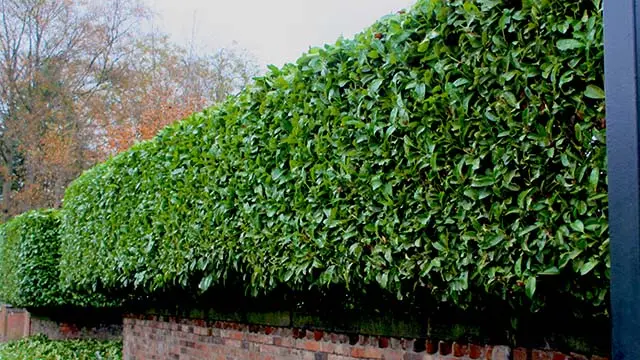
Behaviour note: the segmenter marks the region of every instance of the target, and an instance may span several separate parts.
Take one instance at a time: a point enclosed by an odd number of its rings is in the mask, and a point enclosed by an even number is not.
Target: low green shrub
[[[404,298],[418,289],[427,290],[433,298],[465,307],[496,297],[516,306],[543,307],[547,299],[564,299],[568,309],[584,308],[591,314],[606,312],[608,281],[607,191],[604,118],[601,1],[421,0],[408,12],[388,16],[353,39],[311,50],[294,63],[271,71],[235,97],[163,130],[154,140],[140,144],[81,175],[68,189],[64,201],[61,273],[64,285],[83,290],[152,292],[180,288],[203,291],[228,282],[242,283],[254,295],[281,286],[293,288],[345,286],[356,291],[373,283]]]
[[[0,360],[23,360],[27,359],[50,360],[88,360],[92,359],[101,360],[117,360],[122,359],[122,341],[75,340],[53,341],[42,335],[38,335],[26,339],[0,344]]]

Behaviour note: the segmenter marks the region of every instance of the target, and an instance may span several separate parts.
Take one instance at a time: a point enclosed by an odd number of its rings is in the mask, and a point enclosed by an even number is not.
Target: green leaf
[[[570,225],[572,229],[578,232],[584,233],[584,225],[582,221],[578,219],[571,223]]]
[[[465,85],[469,83],[469,80],[464,78],[460,78],[453,82],[453,85],[457,87]]]
[[[276,168],[272,171],[271,176],[274,181],[278,181],[283,175],[284,174],[282,170]]]
[[[370,88],[370,92],[373,93],[377,93],[383,82],[383,79],[376,79],[372,81]]]
[[[371,180],[371,184],[372,188],[374,191],[380,188],[383,184],[382,180],[381,180],[380,176],[376,176]]]
[[[539,275],[556,275],[560,274],[560,273],[559,269],[555,266],[551,266],[553,267],[550,267],[541,272],[539,272]]]
[[[469,188],[470,189],[467,189],[462,193],[466,196],[474,200],[478,200],[479,197],[478,192],[477,190]]]
[[[500,234],[496,234],[498,235],[490,236],[488,239],[488,241],[482,244],[482,248],[485,249],[492,248],[496,246],[501,243],[504,239],[504,235]]]
[[[526,280],[525,284],[525,288],[526,294],[528,298],[532,299],[535,293],[536,289],[536,277],[530,277]]]
[[[495,184],[495,180],[493,177],[489,176],[485,176],[473,180],[472,185],[474,187],[482,187],[491,186]]]
[[[594,168],[591,172],[589,178],[589,183],[592,190],[595,191],[599,182],[599,175],[600,171],[598,168]]]
[[[603,99],[605,98],[605,94],[603,90],[599,87],[594,85],[588,85],[585,90],[584,95],[589,98],[596,99]]]
[[[539,227],[538,225],[534,224],[535,225],[530,225],[523,229],[518,233],[518,236],[521,237],[535,230]]]
[[[202,291],[206,291],[211,286],[213,279],[213,275],[211,274],[202,279],[199,285],[199,289]]]
[[[592,260],[582,265],[584,266],[582,266],[580,269],[580,275],[584,276],[590,272],[597,266],[598,262],[594,260]]]
[[[426,85],[423,83],[419,83],[421,84],[417,84],[415,89],[417,97],[420,99],[424,99],[425,97],[426,89]]]
[[[517,100],[514,94],[508,91],[507,91],[503,93],[503,95],[506,101],[509,105],[513,107],[517,106]]]
[[[386,288],[388,283],[388,274],[385,272],[381,273],[379,273],[376,277],[377,282],[379,283],[382,288]]]
[[[563,39],[557,41],[556,45],[559,50],[563,51],[577,49],[584,47],[583,43],[575,39]]]

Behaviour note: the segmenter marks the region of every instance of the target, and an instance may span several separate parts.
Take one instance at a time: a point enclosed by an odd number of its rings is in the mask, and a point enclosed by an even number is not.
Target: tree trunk
[[[5,223],[8,219],[10,214],[11,202],[11,195],[13,176],[12,177],[13,169],[13,154],[10,152],[7,156],[6,173],[2,181],[2,219]]]

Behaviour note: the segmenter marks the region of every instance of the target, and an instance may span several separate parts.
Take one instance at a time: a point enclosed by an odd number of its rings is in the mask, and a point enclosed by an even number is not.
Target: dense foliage
[[[88,360],[92,359],[107,360],[118,360],[122,358],[122,343],[117,341],[76,340],[54,341],[47,339],[46,336],[39,335],[21,340],[0,344],[0,360],[22,360],[27,359],[50,360]]]
[[[0,227],[0,284],[0,301],[19,307],[47,307],[64,305],[89,306],[101,307],[115,305],[114,301],[108,300],[99,294],[79,294],[67,291],[60,286],[60,273],[59,269],[60,253],[60,212],[56,210],[33,210],[18,216]]]
[[[59,285],[59,273],[58,269],[60,240],[59,239],[59,230],[60,218],[57,210],[45,210],[43,211],[31,211],[23,214],[3,225],[0,238],[0,299],[5,302],[18,306],[47,306],[60,304],[64,300]]]
[[[274,67],[251,87],[217,107],[198,113],[83,174],[68,188],[64,201],[61,274],[65,285],[80,290],[118,291],[135,289],[146,292],[199,286],[201,291],[226,282],[241,282],[255,295],[283,285],[294,288],[345,286],[355,289],[375,284],[404,298],[418,288],[429,291],[435,299],[467,306],[483,299],[499,297],[513,304],[540,307],[549,297],[569,299],[593,312],[606,311],[608,255],[601,1],[420,0],[410,11],[388,16],[353,39],[316,49],[280,69]]]

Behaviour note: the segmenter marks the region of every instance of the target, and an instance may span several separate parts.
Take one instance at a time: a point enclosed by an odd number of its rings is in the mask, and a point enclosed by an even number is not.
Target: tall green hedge
[[[154,140],[142,143],[85,173],[68,188],[64,201],[61,273],[65,286],[103,291],[153,291],[240,282],[255,295],[282,285],[294,288],[345,286],[356,290],[374,284],[403,297],[425,288],[436,299],[466,307],[484,299],[501,298],[516,306],[542,307],[547,299],[561,297],[594,313],[606,311],[608,254],[601,1],[576,0],[419,0],[410,11],[388,16],[352,39],[313,49],[292,64],[275,68],[235,97],[163,130]]]
[[[112,299],[108,300],[100,294],[81,293],[71,292],[60,286],[60,272],[59,268],[60,254],[60,214],[58,210],[49,209],[29,211],[12,219],[0,227],[0,302],[5,302],[17,307],[39,308],[61,306],[88,306],[101,307],[117,305],[117,301]]]
[[[3,274],[0,277],[0,302],[5,303],[9,301],[10,294],[14,292],[13,286],[16,284],[15,277],[15,272],[9,270],[14,268],[17,258],[15,255],[15,251],[10,251],[15,249],[15,245],[9,242],[8,241],[6,235],[6,224],[2,224],[0,227],[0,274]]]
[[[59,227],[60,221],[59,212],[54,210],[44,210],[40,211],[31,211],[16,217],[2,226],[0,245],[0,299],[15,306],[28,307],[57,305],[65,301],[59,286],[59,273],[58,268],[59,256]]]

